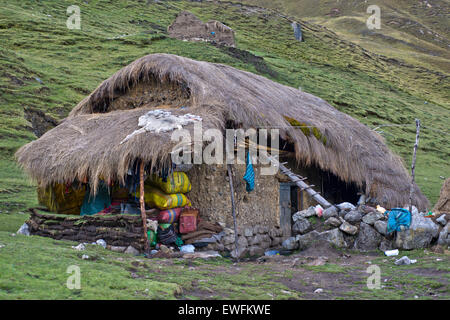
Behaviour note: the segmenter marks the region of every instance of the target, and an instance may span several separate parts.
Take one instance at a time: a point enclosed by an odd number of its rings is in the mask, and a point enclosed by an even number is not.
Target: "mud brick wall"
[[[269,227],[279,226],[280,219],[279,196],[279,182],[275,175],[261,175],[258,167],[254,165],[255,173],[255,189],[250,192],[246,192],[246,183],[243,179],[246,169],[245,165],[233,165],[233,184],[235,191],[235,196],[237,223],[241,226],[256,224]],[[192,185],[192,190],[186,195],[191,201],[193,206],[200,209],[200,216],[208,220],[225,223],[228,226],[233,226],[233,220],[231,206],[231,196],[226,164],[222,165],[195,165],[192,169],[187,172]]]

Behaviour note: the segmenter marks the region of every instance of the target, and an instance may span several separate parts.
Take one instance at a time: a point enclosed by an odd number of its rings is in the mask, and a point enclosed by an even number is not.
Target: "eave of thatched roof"
[[[204,117],[204,127],[214,127],[223,130],[227,121],[234,121],[244,128],[280,128],[282,135],[294,144],[298,161],[303,165],[315,164],[324,170],[329,170],[346,182],[352,182],[365,187],[367,194],[377,199],[380,204],[390,207],[408,204],[409,193],[409,176],[399,157],[393,154],[385,144],[381,136],[351,117],[338,111],[322,99],[296,89],[279,84],[260,76],[224,65],[204,62],[167,54],[153,54],[141,58],[115,73],[75,107],[64,122],[37,140],[26,145],[17,152],[17,159],[33,178],[43,184],[73,180],[75,178],[87,177],[92,181],[97,181],[99,174],[106,178],[124,174],[135,157],[154,164],[157,159],[165,160],[172,145],[168,141],[170,135],[147,133],[134,137],[124,145],[119,145],[123,139],[137,128],[137,118],[149,110],[140,108],[132,110],[108,112],[108,107],[113,99],[138,83],[156,79],[162,84],[179,86],[190,92],[190,106],[184,111]],[[421,209],[425,209],[429,204],[416,185],[414,203]],[[293,128],[287,119],[314,129],[319,135]]]

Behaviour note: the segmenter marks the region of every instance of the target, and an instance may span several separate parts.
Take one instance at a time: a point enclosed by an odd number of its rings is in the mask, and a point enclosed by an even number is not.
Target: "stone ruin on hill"
[[[193,14],[187,11],[183,11],[177,16],[175,20],[168,28],[169,36],[180,40],[193,41],[200,41],[213,42],[220,45],[235,47],[234,30],[219,21],[212,20],[206,23],[204,23]]]

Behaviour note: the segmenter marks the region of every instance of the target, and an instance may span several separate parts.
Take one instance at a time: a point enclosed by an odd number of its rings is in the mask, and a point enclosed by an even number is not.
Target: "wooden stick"
[[[141,161],[140,170],[140,202],[141,216],[143,224],[144,236],[145,242],[144,246],[146,254],[149,250],[148,237],[147,233],[146,216],[145,206],[144,195],[144,163],[145,162]]]
[[[415,123],[416,121],[416,138],[414,146],[413,156],[411,168],[412,174],[410,189],[409,203],[409,207],[411,213],[412,211],[412,201],[414,190],[415,171],[416,155],[418,147],[419,141],[420,124],[420,120],[416,118]]]
[[[231,196],[232,208],[232,212],[234,223],[235,243],[236,256],[239,262],[238,251],[238,238],[237,225],[235,209],[235,205],[234,192],[232,174],[232,168],[231,164],[228,164],[227,167],[229,179],[230,188]]]

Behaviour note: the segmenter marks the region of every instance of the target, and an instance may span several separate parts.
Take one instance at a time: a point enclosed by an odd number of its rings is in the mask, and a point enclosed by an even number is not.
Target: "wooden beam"
[[[145,207],[144,189],[144,163],[141,159],[140,170],[140,205],[141,215],[143,226],[145,243],[144,245],[145,251],[147,254],[149,250],[148,236],[147,233],[147,223]]]
[[[271,160],[273,164],[277,165],[282,173],[288,177],[292,181],[302,190],[306,191],[309,195],[321,205],[325,208],[331,207],[333,205],[324,198],[309,185],[304,182],[305,178],[299,176],[294,173],[288,168],[283,164],[276,159],[268,155],[269,160]]]
[[[233,185],[233,181],[232,174],[233,176],[232,170],[232,166],[231,164],[227,164],[227,168],[229,180],[231,196],[232,212],[233,219],[234,223],[235,243],[236,257],[239,261],[238,252],[238,238],[237,225],[235,209],[234,189]]]
[[[412,211],[412,201],[414,190],[415,171],[416,155],[418,147],[419,141],[420,125],[420,121],[421,120],[417,119],[415,120],[416,124],[416,138],[414,146],[412,163],[411,167],[412,175],[410,188],[409,203],[409,209],[411,213]]]

